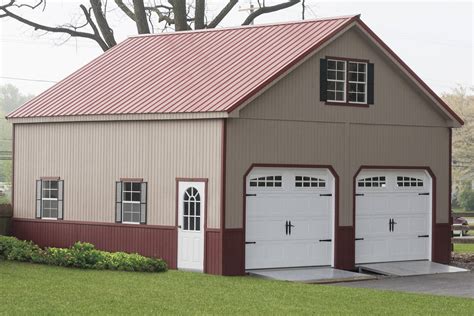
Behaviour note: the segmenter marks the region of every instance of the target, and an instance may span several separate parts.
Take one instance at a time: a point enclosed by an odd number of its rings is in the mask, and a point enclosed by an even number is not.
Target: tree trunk
[[[175,0],[171,3],[173,3],[173,9],[175,26],[175,30],[178,31],[184,31],[188,29],[187,21],[186,6],[186,1],[184,0]]]
[[[144,1],[142,0],[133,0],[133,1],[135,20],[137,28],[139,34],[148,34],[151,32],[150,31],[145,10]]]
[[[205,0],[196,0],[195,9],[195,29],[203,29],[205,26],[205,20],[204,22],[205,16]]]

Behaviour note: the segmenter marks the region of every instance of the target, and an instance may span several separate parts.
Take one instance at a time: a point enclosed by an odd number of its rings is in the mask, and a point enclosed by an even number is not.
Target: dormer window
[[[374,103],[373,89],[374,83],[373,79],[374,73],[374,69],[373,64],[360,60],[353,60],[345,58],[329,58],[325,59],[321,59],[320,68],[320,100],[326,102],[326,104],[349,104],[366,106]]]

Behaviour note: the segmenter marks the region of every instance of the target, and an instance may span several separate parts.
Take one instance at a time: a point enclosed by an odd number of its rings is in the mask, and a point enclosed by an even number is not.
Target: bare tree
[[[169,28],[180,31],[195,29],[216,28],[238,2],[238,0],[229,0],[211,21],[207,21],[206,12],[206,0],[114,0],[114,5],[136,24],[138,34],[152,33],[159,24],[162,30]],[[113,29],[107,18],[108,4],[107,0],[90,0],[87,5],[85,0],[79,6],[82,16],[82,21],[76,25],[69,23],[57,26],[45,25],[23,17],[22,14],[23,10],[46,10],[46,0],[38,0],[33,4],[27,0],[11,0],[4,4],[0,5],[0,18],[9,18],[32,27],[36,30],[48,32],[67,34],[71,37],[78,37],[93,40],[105,51],[117,44]],[[249,25],[258,17],[265,14],[285,9],[298,3],[302,0],[283,0],[279,3],[268,6],[264,2],[258,1],[259,7],[245,19],[242,25]]]

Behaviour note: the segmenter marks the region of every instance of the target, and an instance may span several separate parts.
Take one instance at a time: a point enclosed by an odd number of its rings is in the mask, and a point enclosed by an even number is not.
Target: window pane
[[[58,216],[58,210],[57,208],[55,209],[51,209],[50,216],[48,217],[53,218],[57,218]]]
[[[358,94],[357,98],[357,102],[363,102],[361,103],[365,102],[365,95],[363,94]]]
[[[336,75],[335,71],[333,71],[329,70],[328,73],[328,79],[336,79]]]
[[[133,182],[135,183],[132,183],[132,187],[133,191],[141,191],[141,183],[137,182]]]
[[[131,182],[124,182],[124,191],[131,191],[131,186],[132,188]]]
[[[337,70],[341,70],[345,71],[345,62],[343,61],[337,61]]]
[[[189,217],[185,216],[183,218],[183,228],[184,230],[188,230],[188,218]]]
[[[198,216],[202,215],[200,213],[200,207],[201,203],[199,202],[196,203],[196,207],[195,212],[196,210],[196,215]]]
[[[138,213],[132,213],[132,220],[130,221],[137,223],[141,222],[140,221],[140,214]]]
[[[358,77],[357,73],[350,72],[349,75],[349,81],[357,81]]]
[[[185,201],[184,204],[184,215],[188,215],[189,209],[189,203]]]
[[[344,89],[344,87],[345,83],[343,82],[337,82],[336,85],[336,89],[339,91],[343,91]]]
[[[197,217],[196,220],[196,225],[195,229],[198,231],[200,231],[200,217]]]
[[[357,71],[357,64],[355,63],[349,62],[349,71]]]
[[[58,181],[49,181],[50,183],[50,188],[55,189],[59,188],[58,187]]]
[[[357,80],[360,82],[365,82],[365,74],[361,73],[359,73],[358,76]]]
[[[335,92],[329,91],[327,93],[328,100],[335,100]]]
[[[44,188],[43,189],[42,194],[42,198],[49,198],[49,190]]]
[[[356,90],[356,85],[358,85],[354,83],[350,83],[349,86],[349,92],[355,92]]]
[[[130,212],[124,212],[123,215],[123,222],[132,222],[132,216]]]
[[[141,202],[140,201],[140,193],[133,193],[132,196],[133,201]]]
[[[189,225],[190,223],[189,227],[189,230],[194,230],[194,217],[190,217],[189,220]]]
[[[339,71],[338,71],[336,76],[337,78],[337,80],[345,80],[345,72]]]
[[[358,66],[358,71],[361,72],[365,72],[366,64],[364,63],[359,63]]]
[[[56,189],[52,190],[50,192],[50,198],[54,198],[57,199],[58,197],[58,190]]]
[[[50,216],[51,214],[50,209],[45,209],[44,207],[42,217],[46,218],[50,218],[52,216]]]
[[[132,201],[131,196],[132,198],[132,194],[130,193],[124,193],[124,201]]]
[[[333,60],[328,60],[327,67],[328,65],[328,69],[335,69],[336,67],[336,62]]]
[[[336,92],[336,100],[341,101],[345,100],[344,99],[344,93],[342,92]]]
[[[190,204],[190,215],[194,215],[194,212],[195,204],[196,203],[192,202]]]
[[[328,81],[327,84],[327,89],[330,90],[335,90],[336,88],[336,82],[332,81]]]

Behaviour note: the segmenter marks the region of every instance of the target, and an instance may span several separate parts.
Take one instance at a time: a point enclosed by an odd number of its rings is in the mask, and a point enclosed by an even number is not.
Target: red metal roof
[[[83,67],[7,116],[7,118],[16,118],[116,114],[179,113],[231,112],[320,46],[354,21],[397,62],[451,117],[462,125],[462,119],[441,99],[366,25],[359,19],[359,15],[267,25],[143,35],[129,38]]]
[[[269,25],[198,31],[167,33],[163,34],[131,37],[94,60],[9,115],[7,118],[111,114],[207,112],[229,112],[253,95],[283,72],[354,20],[357,16],[345,17]]]

